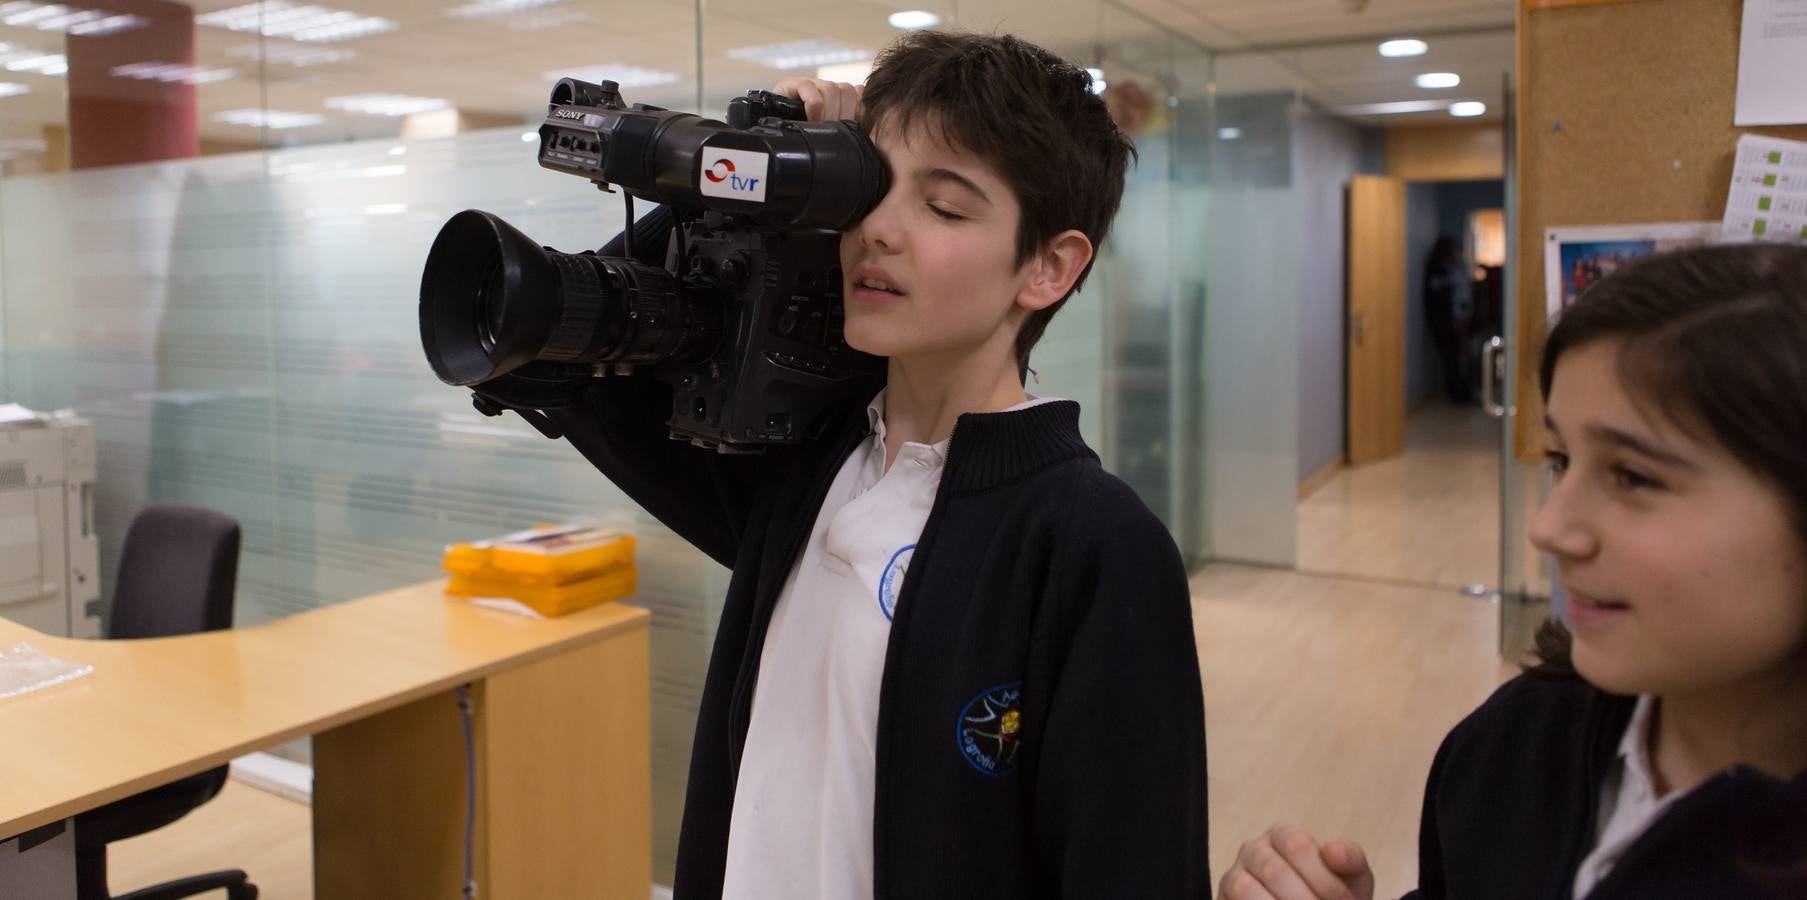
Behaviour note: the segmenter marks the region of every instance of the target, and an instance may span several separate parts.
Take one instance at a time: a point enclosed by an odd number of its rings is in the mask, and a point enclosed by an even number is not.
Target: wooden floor
[[[1499,477],[1500,425],[1478,408],[1438,402],[1424,408],[1407,423],[1407,452],[1392,459],[1343,470],[1300,503],[1298,513],[1298,567],[1303,571],[1457,588],[1472,584],[1496,585],[1499,580]]]
[[[1495,655],[1495,607],[1442,589],[1423,589],[1226,565],[1208,567],[1193,578],[1195,624],[1205,678],[1211,803],[1211,866],[1220,875],[1241,841],[1280,821],[1304,824],[1322,835],[1362,840],[1374,860],[1383,898],[1397,896],[1413,883],[1418,811],[1428,765],[1442,736],[1508,673]],[[165,879],[223,868],[243,868],[260,888],[262,900],[303,900],[312,896],[310,826],[308,807],[234,782],[219,797],[175,825],[112,847],[113,890],[120,893]]]

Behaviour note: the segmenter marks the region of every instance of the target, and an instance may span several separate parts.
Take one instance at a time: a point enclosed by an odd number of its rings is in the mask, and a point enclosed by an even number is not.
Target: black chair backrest
[[[125,541],[116,582],[108,635],[109,639],[163,637],[230,628],[232,624],[241,531],[237,519],[210,509],[172,504],[155,504],[145,507],[132,521]]]

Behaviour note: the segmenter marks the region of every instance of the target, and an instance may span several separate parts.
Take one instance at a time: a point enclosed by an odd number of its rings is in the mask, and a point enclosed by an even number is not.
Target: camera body
[[[468,209],[446,222],[434,244],[423,275],[420,310],[423,348],[441,380],[473,390],[478,409],[492,416],[513,408],[551,437],[560,436],[540,410],[574,406],[594,378],[652,376],[672,385],[671,437],[730,453],[798,442],[815,434],[831,412],[882,373],[883,361],[847,346],[842,331],[842,280],[838,231],[863,217],[884,196],[890,178],[875,148],[852,122],[807,123],[795,101],[757,90],[731,103],[728,123],[643,105],[625,106],[615,85],[560,80],[539,133],[541,166],[586,178],[607,192],[620,188],[630,215],[616,255],[543,249],[492,214]],[[662,265],[656,247],[636,248],[634,197],[666,206],[648,218],[669,216]]]
[[[823,414],[847,398],[845,394],[882,369],[883,361],[846,346],[842,330],[842,276],[837,233],[817,230],[790,232],[711,227],[705,219],[680,224],[671,244],[672,267],[680,247],[687,248],[687,290],[709,294],[729,318],[715,353],[701,362],[666,362],[655,370],[674,387],[670,436],[717,448],[791,443],[810,433]]]

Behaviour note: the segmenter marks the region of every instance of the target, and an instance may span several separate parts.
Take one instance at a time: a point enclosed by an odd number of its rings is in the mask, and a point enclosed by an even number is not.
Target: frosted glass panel
[[[414,143],[369,142],[0,180],[0,257],[4,263],[6,399],[40,407],[73,407],[96,422],[101,475],[97,499],[104,571],[112,572],[129,518],[148,500],[198,503],[232,513],[244,526],[237,621],[246,625],[438,576],[444,544],[492,535],[541,521],[601,515],[640,533],[640,603],[654,611],[654,780],[662,835],[674,834],[698,696],[726,573],[631,504],[567,444],[547,440],[517,417],[482,418],[467,395],[435,380],[420,349],[417,320],[418,281],[427,249],[445,218],[468,206],[496,211],[539,242],[573,251],[596,246],[622,226],[619,203],[578,179],[543,171],[517,128]]]

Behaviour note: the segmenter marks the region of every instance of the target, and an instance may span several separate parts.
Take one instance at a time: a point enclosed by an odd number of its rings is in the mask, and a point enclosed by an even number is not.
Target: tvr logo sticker
[[[765,199],[769,156],[763,153],[705,147],[700,155],[698,188],[703,196],[763,203]]]

